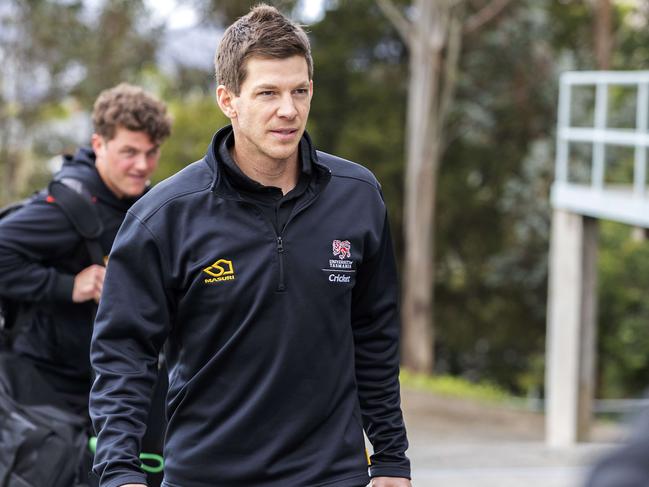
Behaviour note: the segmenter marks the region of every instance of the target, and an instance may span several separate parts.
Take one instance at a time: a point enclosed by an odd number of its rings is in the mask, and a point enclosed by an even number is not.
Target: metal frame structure
[[[598,223],[600,219],[607,219],[649,229],[649,194],[647,190],[647,151],[649,147],[649,71],[623,72],[603,72],[567,72],[562,75],[560,81],[555,179],[551,192],[553,210],[550,254],[546,359],[546,441],[550,446],[563,447],[588,439],[593,408],[596,357],[597,313],[597,257]],[[635,87],[637,93],[635,128],[614,128],[608,126],[610,86]],[[613,146],[634,148],[633,178],[627,185],[606,185],[606,149]],[[573,88],[590,86],[595,88],[593,127],[571,126]],[[593,144],[590,185],[569,180],[569,156],[571,143]]]
[[[561,75],[558,117],[555,176],[551,198],[553,207],[596,218],[609,219],[641,227],[649,227],[649,198],[647,194],[647,150],[649,146],[649,71],[619,72],[568,72]],[[605,155],[607,146],[634,147],[633,185],[628,188],[607,188],[604,183],[605,175]],[[609,90],[611,86],[635,87],[637,91],[636,120],[635,129],[607,128],[609,105]],[[570,143],[585,143],[593,145],[591,180],[590,185],[576,184],[569,181],[568,172]],[[571,127],[571,114],[573,87],[594,86],[595,90],[594,127]]]

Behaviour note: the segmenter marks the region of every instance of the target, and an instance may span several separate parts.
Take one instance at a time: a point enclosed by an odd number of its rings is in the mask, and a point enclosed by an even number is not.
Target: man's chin
[[[129,199],[134,198],[136,198],[142,195],[145,191],[146,187],[144,186],[140,186],[133,188],[129,188],[123,191],[123,198]]]
[[[287,144],[272,148],[275,150],[270,150],[268,155],[272,158],[276,160],[285,160],[290,158],[296,154],[298,149],[299,143],[292,144]]]

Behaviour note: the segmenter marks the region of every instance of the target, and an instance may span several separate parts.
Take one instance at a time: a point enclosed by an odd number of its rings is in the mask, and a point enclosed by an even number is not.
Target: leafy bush
[[[403,368],[400,373],[400,381],[403,386],[443,395],[490,402],[510,402],[515,399],[503,389],[491,383],[487,382],[474,383],[464,379],[456,377],[439,375],[434,376],[430,375],[413,373]]]
[[[649,300],[646,293],[649,288],[649,242],[631,238],[631,230],[628,226],[611,222],[602,222],[600,229],[599,266],[599,315],[598,346],[599,389],[597,395],[603,397],[621,397],[641,394],[648,385],[649,369],[649,334],[647,330],[649,322]]]

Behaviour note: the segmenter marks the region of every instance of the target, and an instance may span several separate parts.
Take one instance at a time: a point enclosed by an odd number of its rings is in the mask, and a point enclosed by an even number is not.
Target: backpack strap
[[[92,264],[104,265],[104,254],[98,239],[103,231],[103,225],[95,205],[95,198],[90,194],[81,181],[73,178],[62,178],[53,180],[48,185],[49,194],[67,217],[84,240],[87,249],[90,255]]]

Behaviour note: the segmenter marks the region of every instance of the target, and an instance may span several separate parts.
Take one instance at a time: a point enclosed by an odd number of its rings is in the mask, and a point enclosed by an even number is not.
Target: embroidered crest
[[[333,254],[334,256],[338,256],[340,260],[351,257],[351,245],[350,241],[346,240],[343,241],[339,240],[333,240],[332,246]]]

